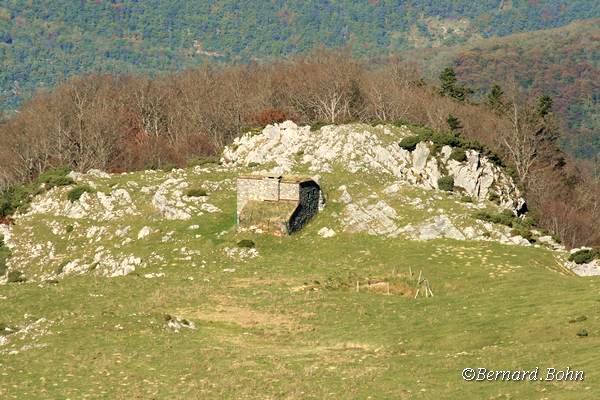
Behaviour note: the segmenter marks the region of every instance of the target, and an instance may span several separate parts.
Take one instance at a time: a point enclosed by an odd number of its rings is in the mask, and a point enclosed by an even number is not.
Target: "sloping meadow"
[[[496,198],[480,197],[466,190],[441,191],[431,184],[432,167],[414,168],[416,149],[403,155],[406,165],[396,175],[376,165],[402,165],[374,153],[372,163],[355,147],[353,156],[345,143],[373,141],[370,146],[395,146],[406,134],[389,128],[358,125],[336,131],[340,151],[348,151],[349,158],[333,155],[324,167],[322,156],[328,148],[299,145],[287,154],[276,149],[272,127],[257,136],[248,136],[226,151],[221,165],[208,164],[183,170],[138,172],[112,175],[96,171],[71,175],[75,183],[39,194],[4,235],[11,254],[7,269],[21,272],[27,282],[0,284],[0,395],[4,398],[108,397],[203,398],[456,398],[523,397],[594,398],[599,361],[589,355],[600,333],[597,311],[600,280],[577,277],[563,267],[566,254],[539,240],[541,232],[528,241],[504,224],[480,219],[482,213],[499,216],[503,211]],[[235,225],[235,180],[238,174],[271,172],[309,174],[318,180],[327,197],[324,209],[301,231],[286,238],[249,231],[237,232]],[[586,382],[464,382],[460,374],[464,368],[529,369],[537,366],[586,370]],[[272,147],[270,154],[254,143],[254,159],[240,157],[253,140]],[[445,152],[431,149],[424,166],[433,158],[442,166]],[[290,128],[297,137],[298,129],[286,124],[278,133]],[[73,189],[86,185],[74,200]],[[493,181],[487,188],[500,192]]]

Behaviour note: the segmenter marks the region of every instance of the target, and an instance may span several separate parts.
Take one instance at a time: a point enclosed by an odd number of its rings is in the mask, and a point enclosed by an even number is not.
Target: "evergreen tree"
[[[449,114],[446,121],[451,131],[457,134],[459,130],[463,128],[463,127],[459,119],[451,114]]]
[[[456,90],[457,80],[455,72],[452,67],[446,67],[440,74],[439,78],[441,85],[441,94],[446,96],[453,97]]]
[[[544,117],[551,112],[552,107],[553,103],[553,99],[550,96],[546,95],[542,95],[538,100],[537,110],[539,115],[542,117]]]
[[[494,84],[491,89],[487,96],[486,103],[493,109],[499,111],[504,107],[504,98],[503,100],[504,92],[498,84]]]
[[[474,92],[470,89],[463,85],[458,83],[454,69],[451,67],[446,67],[441,73],[439,78],[441,85],[440,93],[445,96],[453,98],[459,101],[465,101],[470,93]]]

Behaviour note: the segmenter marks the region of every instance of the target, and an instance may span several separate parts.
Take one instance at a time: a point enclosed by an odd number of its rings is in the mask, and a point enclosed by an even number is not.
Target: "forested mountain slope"
[[[433,49],[409,51],[410,58],[420,59],[423,72],[431,79],[436,78],[445,65],[453,65],[459,78],[475,91],[474,96],[480,100],[484,99],[493,84],[500,84],[507,93],[513,84],[519,89],[537,96],[544,94],[552,96],[554,100],[554,109],[561,117],[563,124],[563,147],[570,153],[579,158],[592,158],[600,152],[600,56],[600,19],[585,21],[579,21],[560,28],[474,41],[466,44],[442,49]]]
[[[41,1],[5,0],[0,8],[0,88],[3,108],[13,108],[36,87],[53,85],[66,77],[92,71],[127,72],[154,72],[175,70],[199,64],[208,59],[223,61],[265,59],[308,51],[322,45],[333,47],[351,45],[360,54],[385,54],[408,48],[434,47],[458,44],[477,37],[503,36],[508,34],[562,26],[574,20],[600,16],[600,4],[590,0],[563,1],[553,0],[531,2],[506,0],[475,3],[468,1],[338,1],[281,1],[256,2],[245,0],[198,1],[182,0],[163,2],[157,0],[137,1]]]

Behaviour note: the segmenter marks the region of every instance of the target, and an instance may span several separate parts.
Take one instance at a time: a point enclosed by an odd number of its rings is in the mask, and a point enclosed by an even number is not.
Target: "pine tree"
[[[551,112],[552,107],[553,103],[553,100],[550,96],[546,95],[542,95],[538,100],[537,108],[538,114],[542,117],[544,117]]]
[[[439,78],[441,85],[441,94],[445,96],[454,97],[456,89],[457,80],[455,72],[452,67],[446,67],[441,73]]]
[[[446,67],[441,73],[439,79],[440,79],[441,87],[440,93],[444,96],[450,97],[462,102],[466,100],[469,94],[472,94],[473,92],[470,88],[458,83],[454,69],[451,67]]]
[[[504,107],[504,98],[503,100],[504,92],[498,84],[494,84],[491,88],[490,92],[488,93],[486,103],[493,109],[499,111]]]
[[[459,119],[451,114],[449,114],[446,121],[451,131],[457,134],[459,130],[463,128],[463,127]]]

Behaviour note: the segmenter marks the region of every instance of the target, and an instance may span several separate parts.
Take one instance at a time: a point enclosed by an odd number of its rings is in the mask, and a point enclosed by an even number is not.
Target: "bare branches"
[[[93,75],[68,81],[50,93],[39,93],[14,117],[0,121],[0,190],[11,184],[30,180],[49,167],[67,165],[79,170],[93,168],[125,170],[161,167],[167,164],[184,166],[187,160],[203,155],[212,155],[246,129],[288,118],[300,123],[395,122],[403,120],[441,130],[448,130],[448,116],[452,115],[461,121],[463,135],[495,150],[513,167],[525,187],[529,205],[543,226],[561,235],[567,244],[599,242],[598,231],[600,213],[598,181],[593,174],[582,174],[556,147],[557,131],[547,100],[540,106],[526,100],[515,90],[496,90],[494,107],[479,106],[440,96],[438,89],[424,84],[416,67],[397,58],[368,65],[353,59],[348,51],[317,51],[307,56],[268,65],[249,64],[223,68],[208,64],[179,74],[161,76],[155,79]],[[584,171],[599,166],[590,162]]]

